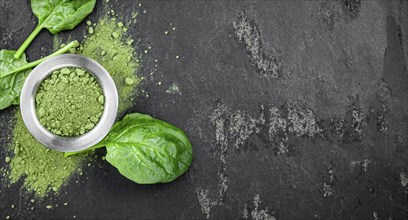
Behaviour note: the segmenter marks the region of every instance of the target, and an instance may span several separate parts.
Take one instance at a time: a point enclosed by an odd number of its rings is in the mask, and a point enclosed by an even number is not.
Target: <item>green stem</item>
[[[106,142],[102,141],[97,144],[91,147],[80,151],[72,152],[66,152],[64,153],[64,157],[69,157],[73,155],[82,153],[86,151],[89,151],[104,147],[106,146]]]
[[[39,64],[45,60],[52,57],[68,52],[71,48],[76,47],[80,44],[79,43],[77,40],[71,42],[59,50],[43,58],[33,62],[31,62],[27,64],[16,69],[2,75],[0,75],[0,78],[2,78],[15,73],[18,72],[31,68],[38,65]]]
[[[23,54],[26,49],[39,33],[43,28],[44,27],[40,24],[37,25],[37,26],[29,36],[20,47],[16,53],[14,54],[14,58],[18,59]]]

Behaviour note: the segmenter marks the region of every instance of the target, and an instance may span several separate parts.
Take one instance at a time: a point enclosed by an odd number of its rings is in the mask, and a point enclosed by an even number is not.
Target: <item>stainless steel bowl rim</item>
[[[118,105],[118,93],[114,82],[110,75],[102,65],[91,59],[80,55],[72,54],[65,54],[50,58],[43,62],[33,69],[27,78],[23,86],[20,98],[20,107],[23,120],[27,128],[34,137],[45,146],[58,151],[67,152],[73,152],[83,150],[92,146],[98,143],[107,135],[114,123],[117,115]],[[37,90],[43,81],[54,71],[65,67],[75,67],[87,69],[95,78],[99,83],[105,97],[104,110],[102,115],[99,121],[93,129],[82,135],[71,137],[64,137],[56,135],[46,129],[39,121],[37,117],[35,103],[35,98]]]

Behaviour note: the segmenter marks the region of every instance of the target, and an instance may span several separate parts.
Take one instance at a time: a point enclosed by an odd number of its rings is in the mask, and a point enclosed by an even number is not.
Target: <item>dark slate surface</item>
[[[137,185],[120,176],[116,170],[103,161],[98,160],[95,167],[85,168],[84,176],[74,176],[58,197],[48,197],[41,203],[36,203],[34,210],[29,209],[30,197],[19,184],[0,189],[0,219],[9,214],[12,218],[99,219],[207,219],[407,219],[408,212],[408,1],[339,0],[333,1],[144,1],[121,1],[108,3],[122,16],[129,18],[132,11],[139,11],[138,21],[129,31],[140,42],[136,45],[140,52],[150,45],[152,49],[143,58],[140,74],[148,76],[156,68],[156,73],[143,84],[148,97],[141,96],[130,111],[144,112],[173,123],[186,131],[194,146],[194,163],[186,174],[172,183],[156,185]],[[33,28],[37,18],[32,16],[28,1],[13,1],[1,0],[0,26],[1,48],[16,49]],[[52,35],[43,30],[28,50],[29,58],[35,59],[52,51]],[[0,112],[1,135],[0,144],[5,148],[10,131],[10,120],[13,109]],[[86,29],[82,23],[75,31],[60,33],[65,38],[72,37],[81,40]],[[102,0],[89,19],[95,21],[104,14]],[[165,92],[174,82],[181,90],[174,94]],[[68,202],[68,206],[45,209],[46,204],[62,204]],[[177,28],[170,36],[163,33],[171,29],[169,22]]]

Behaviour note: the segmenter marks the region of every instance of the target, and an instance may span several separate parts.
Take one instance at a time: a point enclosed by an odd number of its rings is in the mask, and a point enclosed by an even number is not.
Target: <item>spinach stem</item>
[[[43,28],[44,27],[40,24],[37,25],[37,26],[29,36],[20,47],[16,53],[14,54],[14,58],[18,59],[23,54],[26,49],[30,44]]]
[[[100,148],[105,147],[107,143],[103,141],[102,141],[97,144],[91,147],[80,151],[72,152],[66,152],[64,153],[64,157],[69,157],[76,154],[82,153],[86,151],[94,150]]]
[[[38,65],[39,64],[45,60],[52,57],[68,52],[71,48],[76,47],[79,45],[79,42],[75,40],[71,42],[59,50],[45,57],[35,61],[27,64],[9,72],[2,75],[0,75],[0,78],[2,78],[15,73],[18,72],[31,68]]]

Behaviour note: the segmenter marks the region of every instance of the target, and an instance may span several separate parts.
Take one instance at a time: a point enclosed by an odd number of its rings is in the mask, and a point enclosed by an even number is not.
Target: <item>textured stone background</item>
[[[69,202],[69,206],[47,210],[44,205],[32,210],[27,208],[31,197],[18,185],[0,189],[0,215],[7,213],[15,218],[67,218],[146,219],[335,219],[407,219],[408,213],[408,1],[340,0],[330,1],[140,1],[116,1],[111,1],[116,12],[128,20],[135,9],[140,12],[137,23],[130,29],[130,34],[141,41],[136,45],[139,52],[151,46],[150,52],[143,56],[141,75],[150,76],[143,86],[148,96],[141,96],[130,111],[144,112],[173,123],[186,131],[194,146],[194,162],[189,171],[175,182],[159,185],[137,185],[121,177],[115,169],[103,161],[97,161],[97,167],[84,168],[84,176],[74,176],[60,196],[46,198],[43,204]],[[32,16],[28,1],[14,1],[0,0],[0,48],[16,49],[33,28],[37,18]],[[52,51],[52,35],[44,30],[28,50],[30,60]],[[11,127],[10,120],[13,109],[0,112],[0,146],[5,149]],[[65,38],[82,39],[87,27],[81,23],[75,31],[60,33]],[[98,8],[89,18],[94,21],[103,14],[103,4],[99,1]],[[170,23],[177,28],[169,36],[163,33],[171,29]],[[178,93],[168,89],[174,85],[179,88]],[[9,207],[15,203],[15,210]]]

